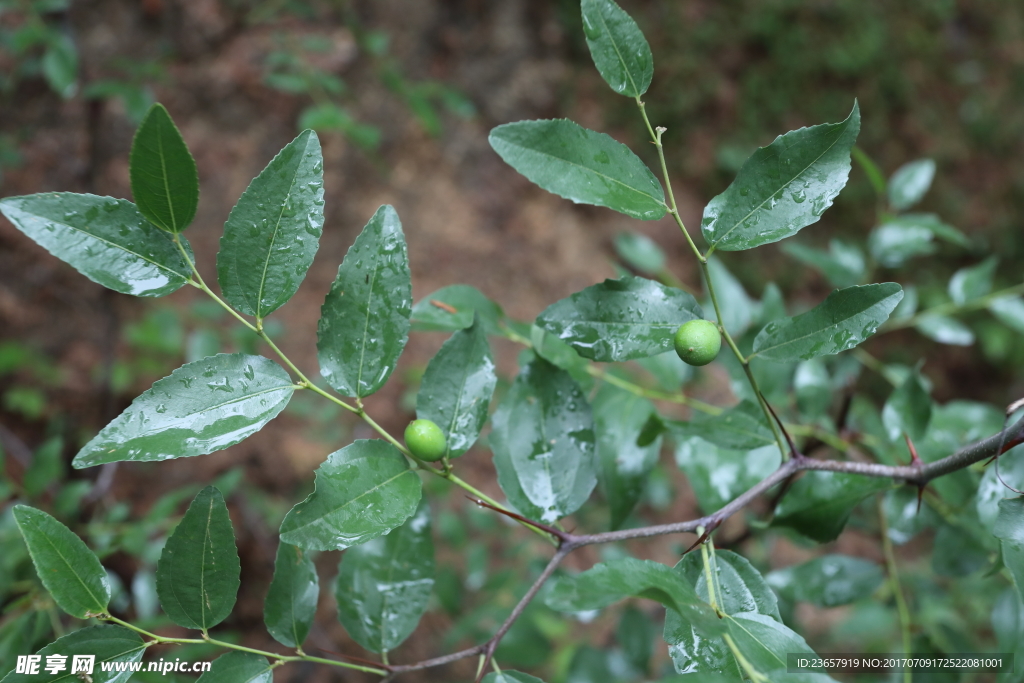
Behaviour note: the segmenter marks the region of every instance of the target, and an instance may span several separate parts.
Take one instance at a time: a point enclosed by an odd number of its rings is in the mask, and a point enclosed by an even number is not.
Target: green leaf
[[[499,321],[504,320],[504,314],[500,306],[474,287],[462,284],[448,286],[436,291],[425,297],[413,306],[411,314],[412,329],[416,331],[439,331],[452,332],[472,326],[474,320],[474,314],[479,315],[487,334],[499,334]]]
[[[458,331],[446,342],[427,366],[417,397],[417,418],[431,420],[439,426],[447,439],[447,457],[457,457],[466,452],[475,442],[488,416],[488,409],[497,381],[494,362],[482,322],[478,320],[471,328]]]
[[[139,210],[146,218],[158,227],[171,233],[179,233],[186,229],[195,217],[199,195],[199,186],[196,164],[183,138],[163,105],[156,103],[150,108],[136,132],[131,148],[129,172],[132,193]]]
[[[41,61],[43,74],[51,88],[64,99],[69,99],[74,96],[77,90],[78,64],[78,56],[74,43],[70,37],[62,33],[58,33],[51,38]]]
[[[993,533],[996,538],[1000,539],[1003,563],[1011,570],[1019,594],[1024,600],[1024,496],[1000,500],[998,504],[999,510]]]
[[[806,313],[770,323],[759,332],[753,343],[753,354],[764,359],[776,361],[806,360],[818,356],[836,354],[854,347],[873,334],[881,323],[885,322],[903,296],[902,288],[897,283],[882,283],[847,288],[833,291],[825,301]]]
[[[403,455],[390,443],[380,440],[358,440],[331,455],[316,471],[316,483],[314,492],[290,511],[281,523],[281,541],[309,550],[342,550],[385,534],[404,523],[415,511],[421,495],[420,477],[409,468]]]
[[[987,295],[992,289],[993,279],[998,261],[998,256],[991,256],[977,265],[960,269],[953,276],[948,285],[948,293],[955,304],[962,305]]]
[[[544,683],[542,680],[527,674],[508,670],[504,670],[500,672],[493,672],[484,677],[481,683]]]
[[[1012,296],[1003,296],[991,300],[988,305],[989,311],[999,320],[1004,324],[1019,333],[1024,334],[1024,298]]]
[[[891,441],[896,441],[906,434],[914,441],[922,439],[926,432],[932,416],[932,407],[929,395],[918,372],[913,370],[901,385],[892,392],[883,409],[882,420]]]
[[[222,655],[212,662],[209,671],[204,672],[198,679],[196,683],[272,683],[273,677],[273,670],[265,656],[252,653],[237,651],[233,651]]]
[[[223,496],[217,488],[208,485],[195,497],[181,521],[166,541],[157,566],[157,591],[162,608],[172,621],[182,627],[206,631],[221,622],[231,613],[240,584],[240,563],[230,518]]]
[[[748,399],[716,416],[707,417],[695,412],[690,422],[671,421],[667,423],[671,431],[683,438],[698,437],[721,448],[740,450],[749,450],[776,444],[774,436],[766,421],[760,405],[749,400]]]
[[[578,354],[574,348],[551,333],[535,325],[530,325],[529,332],[533,353],[537,356],[568,372],[584,391],[589,392],[594,383],[594,377],[589,374],[590,362]]]
[[[991,564],[990,558],[991,550],[985,546],[982,534],[965,533],[961,526],[943,523],[938,525],[934,536],[931,563],[932,570],[937,576],[962,577],[970,575]]]
[[[597,439],[598,478],[610,509],[610,527],[615,530],[622,526],[641,498],[648,476],[658,460],[661,444],[660,435],[642,446],[638,442],[646,425],[654,413],[654,408],[648,400],[605,383],[594,398],[593,410]]]
[[[647,91],[653,76],[653,58],[649,44],[634,20],[612,0],[581,0],[583,26],[587,44],[596,67],[604,79],[614,91],[628,97],[638,97]]]
[[[307,130],[286,146],[250,184],[232,210],[224,228],[217,259],[218,279],[225,299],[240,312],[262,319],[287,302],[301,284],[317,250],[324,222],[323,162],[319,140],[314,132]]]
[[[295,388],[285,370],[269,359],[237,353],[212,356],[182,366],[135,399],[131,405],[82,448],[73,461],[73,467],[82,468],[118,461],[156,461],[207,454],[226,448],[250,436],[279,414],[288,403]]]
[[[866,268],[865,254],[859,246],[836,239],[829,241],[828,251],[813,248],[797,243],[787,242],[780,247],[786,254],[805,264],[821,271],[832,285],[842,288],[859,284],[865,278]]]
[[[336,595],[341,623],[356,642],[373,653],[387,652],[396,648],[414,631],[427,607],[434,583],[435,565],[429,506],[422,500],[416,512],[405,524],[385,536],[350,549],[342,557],[336,587]]]
[[[1013,653],[1015,662],[1020,662],[1024,656],[1024,603],[1018,593],[1012,588],[1006,588],[995,600],[995,604],[991,617],[992,627],[997,639],[999,652]],[[1020,683],[1024,678],[1024,673],[1018,666],[1017,670],[1013,676],[1001,676],[1005,683]]]
[[[957,246],[964,247],[970,244],[969,240],[955,228],[945,223],[935,214],[906,214],[889,220],[873,230],[868,239],[868,249],[873,258],[884,267],[897,268],[913,257],[935,253],[936,248],[932,238],[938,237]]]
[[[3,683],[78,683],[81,679],[79,673],[71,674],[71,665],[76,655],[95,656],[93,672],[90,676],[92,683],[125,683],[132,675],[132,671],[103,671],[103,664],[115,662],[140,662],[147,646],[138,635],[129,629],[115,625],[99,625],[81,629],[68,634],[45,646],[36,653],[41,656],[39,673],[33,674],[11,672],[2,679]],[[45,666],[49,655],[59,655],[67,657],[65,670],[54,674],[45,673]]]
[[[877,165],[863,150],[856,146],[851,149],[852,158],[858,162],[868,179],[877,195],[882,196],[886,194],[886,179]]]
[[[657,624],[644,612],[632,605],[628,605],[622,611],[616,629],[616,639],[622,650],[627,662],[638,671],[645,673],[650,669],[650,665],[657,637]]]
[[[522,121],[498,126],[491,131],[489,141],[493,149],[518,172],[542,188],[577,203],[604,206],[641,220],[655,220],[665,215],[667,208],[662,187],[648,167],[627,147],[605,134],[586,129],[568,119]]]
[[[888,194],[889,202],[893,209],[900,211],[906,210],[921,200],[931,186],[936,168],[935,162],[931,159],[920,159],[903,165],[893,174],[888,183]]]
[[[614,239],[614,247],[619,257],[632,268],[645,273],[655,275],[664,270],[666,257],[663,251],[652,239],[640,233],[630,232],[621,232]]]
[[[591,408],[578,384],[564,371],[538,357],[522,368],[492,419],[490,442],[500,485],[511,503],[524,515],[545,522],[553,522],[576,511],[586,501],[596,484],[595,440]]]
[[[111,590],[106,571],[96,556],[77,535],[56,519],[45,512],[25,505],[18,505],[13,508],[13,514],[27,546],[38,576],[59,607],[72,616],[82,619],[105,612],[111,596]]]
[[[730,334],[737,337],[743,334],[751,325],[755,317],[756,303],[745,290],[742,284],[725,266],[718,258],[709,258],[707,264],[708,274],[720,302],[724,302],[721,323]],[[704,299],[704,307],[707,312],[709,320],[718,321],[709,295]]]
[[[805,563],[771,572],[766,578],[768,584],[780,595],[790,600],[808,602],[820,607],[833,607],[848,604],[869,596],[880,586],[884,578],[883,570],[875,563],[860,558],[843,555],[831,554],[816,558]]]
[[[682,323],[703,317],[703,311],[692,296],[687,293],[644,278],[627,276],[617,280],[608,279],[552,304],[537,317],[536,325],[550,332],[574,348],[581,356],[602,362],[623,361],[651,356],[672,350],[675,332]]]
[[[264,605],[264,621],[271,636],[280,643],[288,647],[300,647],[307,636],[314,619],[319,593],[319,581],[315,566],[308,552],[294,546],[281,542],[277,549],[274,574]]]
[[[776,508],[772,525],[790,528],[820,543],[832,541],[840,534],[855,506],[868,496],[893,486],[893,482],[885,478],[868,477],[856,474],[821,471],[810,471],[793,484]]]
[[[678,466],[686,475],[702,510],[709,513],[717,510],[743,492],[773,472],[781,463],[781,454],[774,444],[753,450],[733,450],[721,449],[698,437],[688,437],[678,441],[675,457]]]
[[[168,235],[150,224],[130,201],[86,194],[62,193],[46,193],[0,199],[0,210],[17,228],[52,254],[70,265],[91,280],[120,293],[153,297],[165,296],[185,285],[192,273],[190,266]],[[188,244],[183,238],[179,238],[190,254]]]
[[[956,319],[946,316],[934,314],[926,314],[918,318],[914,328],[923,335],[936,342],[948,345],[969,346],[973,344],[975,340],[974,334],[968,326]]]
[[[321,373],[331,386],[345,396],[364,397],[376,392],[388,379],[407,342],[411,309],[411,281],[406,244],[399,218],[393,207],[384,204],[373,216],[347,253],[322,307],[318,330],[318,348]]]
[[[714,635],[722,632],[722,626],[710,606],[701,600],[692,587],[670,568],[652,561],[624,558],[604,563],[599,563],[589,570],[575,576],[564,576],[553,582],[547,594],[546,603],[553,609],[565,612],[576,612],[599,609],[628,597],[639,597],[654,600],[677,613],[705,635]]]
[[[748,249],[781,240],[818,221],[846,184],[851,167],[850,152],[860,128],[860,107],[856,104],[844,122],[802,128],[779,136],[772,144],[756,151],[743,165],[733,183],[721,194],[715,197],[705,208],[701,226],[703,236],[714,250],[734,251]]]
[[[835,682],[828,675],[814,672],[787,674],[787,654],[795,653],[814,655],[813,651],[802,637],[780,622],[761,614],[751,613],[743,613],[729,616],[725,619],[727,630],[737,647],[750,664],[774,683],[818,683]]]

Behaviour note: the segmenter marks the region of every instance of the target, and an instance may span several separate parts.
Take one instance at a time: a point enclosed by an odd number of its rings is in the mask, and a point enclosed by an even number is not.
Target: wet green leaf
[[[198,205],[199,187],[196,164],[181,134],[163,105],[157,103],[150,108],[136,132],[131,148],[129,172],[132,193],[139,210],[147,219],[161,229],[174,233],[182,233],[194,219]]]
[[[690,294],[644,278],[627,276],[617,280],[608,279],[552,304],[538,316],[536,324],[571,345],[581,356],[603,362],[632,360],[671,351],[676,330],[683,323],[703,317],[703,311]]]
[[[897,441],[906,433],[914,442],[924,437],[932,416],[932,406],[928,391],[923,384],[920,374],[916,371],[912,371],[901,385],[894,390],[886,402],[882,414],[882,420],[891,441]]]
[[[764,359],[778,361],[806,360],[814,357],[839,353],[854,347],[873,334],[881,323],[885,322],[903,296],[902,288],[897,283],[882,283],[847,288],[833,291],[824,302],[807,312],[797,316],[771,322],[760,331],[754,341],[752,354]]]
[[[504,319],[504,314],[500,306],[477,289],[469,285],[455,284],[443,288],[428,295],[413,306],[411,314],[412,329],[418,331],[443,331],[452,332],[472,326],[474,319],[474,314],[479,315],[487,334],[498,334],[500,321]]]
[[[586,129],[568,119],[522,121],[499,126],[490,131],[489,142],[502,159],[520,173],[543,189],[578,203],[604,206],[641,220],[655,220],[665,215],[667,208],[662,187],[648,167],[627,147],[605,134]]]
[[[658,460],[661,444],[660,435],[642,446],[638,442],[644,429],[654,412],[654,408],[648,400],[605,383],[594,398],[593,411],[597,438],[598,478],[610,509],[610,528],[619,529],[641,498],[648,476]]]
[[[233,651],[222,655],[213,661],[209,671],[203,673],[196,683],[272,683],[273,677],[273,671],[268,660],[264,656],[252,653],[237,651]]]
[[[331,386],[345,396],[364,397],[376,392],[388,379],[407,342],[411,309],[411,281],[406,244],[399,218],[393,207],[384,204],[373,216],[347,253],[323,305],[318,330],[318,348],[321,373]]]
[[[692,587],[670,568],[652,561],[625,558],[598,564],[577,576],[564,576],[553,582],[548,592],[546,600],[548,606],[558,611],[571,612],[600,609],[628,597],[639,597],[654,600],[675,611],[703,634],[714,635],[721,632],[722,626],[709,605],[699,598]]]
[[[182,366],[135,399],[131,405],[82,448],[73,461],[74,468],[82,468],[117,461],[155,461],[208,454],[236,444],[259,430],[286,406],[295,388],[285,370],[265,357],[235,353],[212,356]]]
[[[484,677],[481,683],[544,683],[542,680],[530,675],[514,671],[504,670],[500,672],[493,672]]]
[[[934,314],[921,315],[915,324],[915,329],[923,335],[936,342],[947,345],[966,346],[972,345],[975,340],[974,334],[969,327],[955,318]]]
[[[888,183],[887,191],[890,205],[894,209],[898,211],[906,210],[921,200],[930,187],[936,170],[935,162],[931,159],[920,159],[903,165],[893,174]]]
[[[230,518],[223,496],[217,488],[208,485],[195,497],[181,521],[167,540],[157,566],[157,590],[162,609],[174,623],[185,628],[205,630],[217,625],[229,615],[235,603],[240,583],[240,563]]]
[[[1024,657],[1024,602],[1016,591],[1012,588],[1007,588],[996,598],[991,617],[992,627],[998,642],[998,652],[1014,653],[1016,673],[1011,676],[1000,677],[1005,679],[1006,683],[1018,683],[1024,679],[1024,673],[1016,663],[1021,662]]]
[[[645,235],[633,232],[623,232],[615,236],[614,245],[617,253],[622,260],[636,270],[649,274],[656,275],[664,269],[666,257],[663,251],[655,242]]]
[[[697,436],[678,440],[675,458],[680,469],[685,473],[703,511],[710,513],[718,509],[774,471],[782,461],[778,446],[772,445],[752,450],[735,450],[721,449]]]
[[[526,516],[545,522],[553,522],[576,511],[588,498],[596,484],[595,439],[591,408],[578,384],[564,371],[538,357],[522,369],[493,417],[490,441],[500,486],[514,507]]]
[[[319,581],[315,566],[308,552],[283,542],[277,548],[274,573],[264,605],[264,621],[271,636],[286,647],[300,647],[307,636],[314,619],[319,593]]]
[[[890,479],[870,477],[855,474],[820,471],[811,471],[796,481],[777,506],[772,525],[790,528],[820,543],[832,541],[840,534],[855,506],[868,496],[892,487],[893,483]]]
[[[281,523],[281,541],[309,550],[342,550],[385,534],[404,523],[415,511],[421,495],[420,477],[409,468],[403,455],[390,443],[380,440],[358,440],[331,455],[316,471],[316,483],[314,492],[290,511]]]
[[[999,501],[999,511],[993,531],[994,536],[1000,540],[1001,544],[1003,562],[1011,571],[1019,594],[1024,600],[1024,497],[1017,497]]]
[[[962,305],[986,295],[991,291],[995,272],[999,257],[993,256],[974,266],[963,268],[957,271],[949,281],[948,290],[950,297],[955,304]]]
[[[1024,298],[1011,296],[1006,296],[993,299],[988,303],[988,308],[991,313],[1004,324],[1019,333],[1024,334]]]
[[[132,675],[131,671],[103,671],[103,662],[140,662],[146,650],[145,644],[137,634],[126,628],[115,625],[100,625],[80,629],[60,638],[39,650],[36,654],[41,655],[39,674],[10,673],[3,678],[3,683],[55,683],[59,681],[70,683],[80,681],[79,673],[70,673],[73,660],[76,655],[95,656],[94,668],[90,678],[93,683],[125,683]],[[54,674],[45,673],[45,664],[49,655],[66,655],[66,670]]]
[[[860,107],[855,103],[853,110],[844,122],[798,129],[780,136],[770,145],[759,149],[746,161],[732,184],[708,204],[704,211],[701,227],[704,237],[713,249],[728,251],[742,250],[781,240],[818,221],[846,184],[851,167],[850,152],[860,128]]]
[[[342,557],[336,587],[336,595],[341,623],[356,642],[372,652],[388,652],[399,646],[414,631],[426,609],[434,583],[435,565],[429,506],[422,500],[414,516],[386,536],[349,549]]]
[[[45,512],[25,505],[18,505],[13,508],[13,514],[27,546],[38,576],[59,607],[72,616],[82,619],[105,612],[111,595],[111,590],[106,572],[96,556],[77,535],[56,519]]]
[[[482,322],[478,320],[472,327],[458,331],[446,342],[427,366],[417,397],[417,418],[431,420],[441,428],[447,440],[448,457],[459,457],[474,444],[488,416],[488,409],[497,381],[494,362]]]
[[[648,43],[635,21],[612,0],[582,0],[581,5],[584,32],[591,55],[598,70],[604,79],[614,91],[628,97],[638,97],[647,91],[653,75],[653,57]]]
[[[729,616],[724,620],[729,634],[742,654],[753,667],[764,674],[774,683],[834,683],[833,679],[822,673],[811,672],[787,674],[787,654],[792,653],[804,653],[814,656],[813,651],[801,636],[780,622],[761,614],[751,613],[742,613]]]
[[[324,222],[323,162],[319,140],[314,132],[307,130],[286,146],[250,184],[232,210],[224,228],[217,259],[218,279],[225,299],[240,312],[262,318],[268,315],[288,301],[302,282],[317,250]]]
[[[139,296],[159,297],[172,293],[184,285],[191,276],[191,267],[174,244],[171,237],[148,222],[131,202],[88,194],[60,193],[46,193],[0,199],[0,211],[20,230],[55,256],[69,264],[92,281],[121,293]],[[180,238],[189,252],[188,242]]]
[[[883,571],[877,564],[860,558],[843,555],[831,554],[816,558],[805,563],[771,572],[766,578],[768,584],[780,595],[790,600],[808,602],[820,607],[832,607],[848,604],[871,595],[884,579]]]
[[[781,248],[785,253],[803,263],[821,271],[832,285],[842,288],[859,284],[864,278],[866,270],[865,254],[860,246],[834,239],[829,242],[828,250],[812,248],[799,243],[789,242],[784,243]]]
[[[670,430],[682,438],[698,437],[721,448],[740,450],[750,450],[775,444],[774,436],[766,421],[760,405],[749,400],[748,399],[716,416],[708,416],[695,412],[690,422],[672,421],[668,423]]]
[[[594,383],[594,377],[589,374],[590,362],[577,353],[574,348],[551,333],[535,325],[531,325],[529,330],[533,353],[537,356],[568,372],[584,391],[589,392]]]

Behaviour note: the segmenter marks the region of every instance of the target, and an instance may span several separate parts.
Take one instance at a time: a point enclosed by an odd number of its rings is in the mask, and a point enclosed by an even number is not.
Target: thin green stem
[[[719,608],[709,553],[708,547],[706,543],[702,543],[700,547],[701,554],[709,599],[708,601],[710,605],[721,617],[725,615]],[[705,531],[704,527],[699,527],[696,532],[702,537]]]
[[[720,415],[724,409],[687,396],[681,393],[668,393],[646,388],[610,373],[594,364],[588,364],[587,372],[594,377],[641,397],[656,400],[661,400],[687,406],[691,408],[710,415]]]
[[[964,303],[947,302],[919,312],[912,316],[887,323],[877,332],[884,333],[914,326],[924,318],[935,316],[944,316],[955,315],[987,307],[993,300],[1004,297],[1024,294],[1024,283],[996,291]]]
[[[742,652],[735,642],[729,634],[724,634],[723,638],[742,669],[753,683],[772,683],[765,675],[758,671],[754,665],[746,659]]]
[[[901,586],[898,568],[893,546],[888,533],[888,521],[884,507],[883,498],[879,495],[877,507],[879,516],[881,537],[887,572],[897,608],[899,618],[903,651],[907,655],[911,655],[911,617]],[[912,683],[912,671],[904,668],[903,683]]]

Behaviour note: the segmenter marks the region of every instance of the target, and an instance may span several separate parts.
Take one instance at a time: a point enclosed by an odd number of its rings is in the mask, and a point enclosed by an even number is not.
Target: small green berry
[[[447,450],[446,438],[438,425],[429,419],[417,419],[409,424],[404,433],[406,445],[411,453],[418,458],[425,461],[438,461],[444,456]]]
[[[714,360],[720,351],[722,342],[720,332],[715,324],[706,320],[699,319],[686,322],[678,328],[674,338],[675,349],[680,358],[686,363],[693,366],[703,366]]]

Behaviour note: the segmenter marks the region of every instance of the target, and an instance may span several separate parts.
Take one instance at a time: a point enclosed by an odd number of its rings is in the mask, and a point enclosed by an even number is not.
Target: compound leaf
[[[73,461],[74,468],[83,468],[117,461],[155,461],[208,454],[235,444],[255,433],[281,412],[290,400],[295,388],[285,370],[267,358],[237,353],[211,356],[182,366],[135,399],[131,405],[82,448]]]
[[[324,222],[323,162],[319,140],[313,131],[307,130],[286,146],[250,184],[232,210],[225,225],[217,259],[218,279],[225,299],[240,312],[263,318],[287,302],[299,287],[316,253]]]
[[[596,67],[604,79],[614,91],[628,97],[638,97],[647,91],[653,76],[653,58],[649,44],[634,20],[612,0],[582,0],[581,5],[584,32],[589,49]]]
[[[199,186],[196,164],[181,134],[163,105],[156,103],[150,108],[137,130],[131,147],[129,173],[132,193],[139,210],[147,219],[158,227],[172,233],[179,233],[186,229],[195,216],[198,204]]]
[[[286,647],[300,647],[308,634],[314,618],[319,594],[319,581],[315,566],[309,554],[298,547],[281,542],[278,547],[275,560],[275,570],[264,605],[264,621],[271,636]]]

